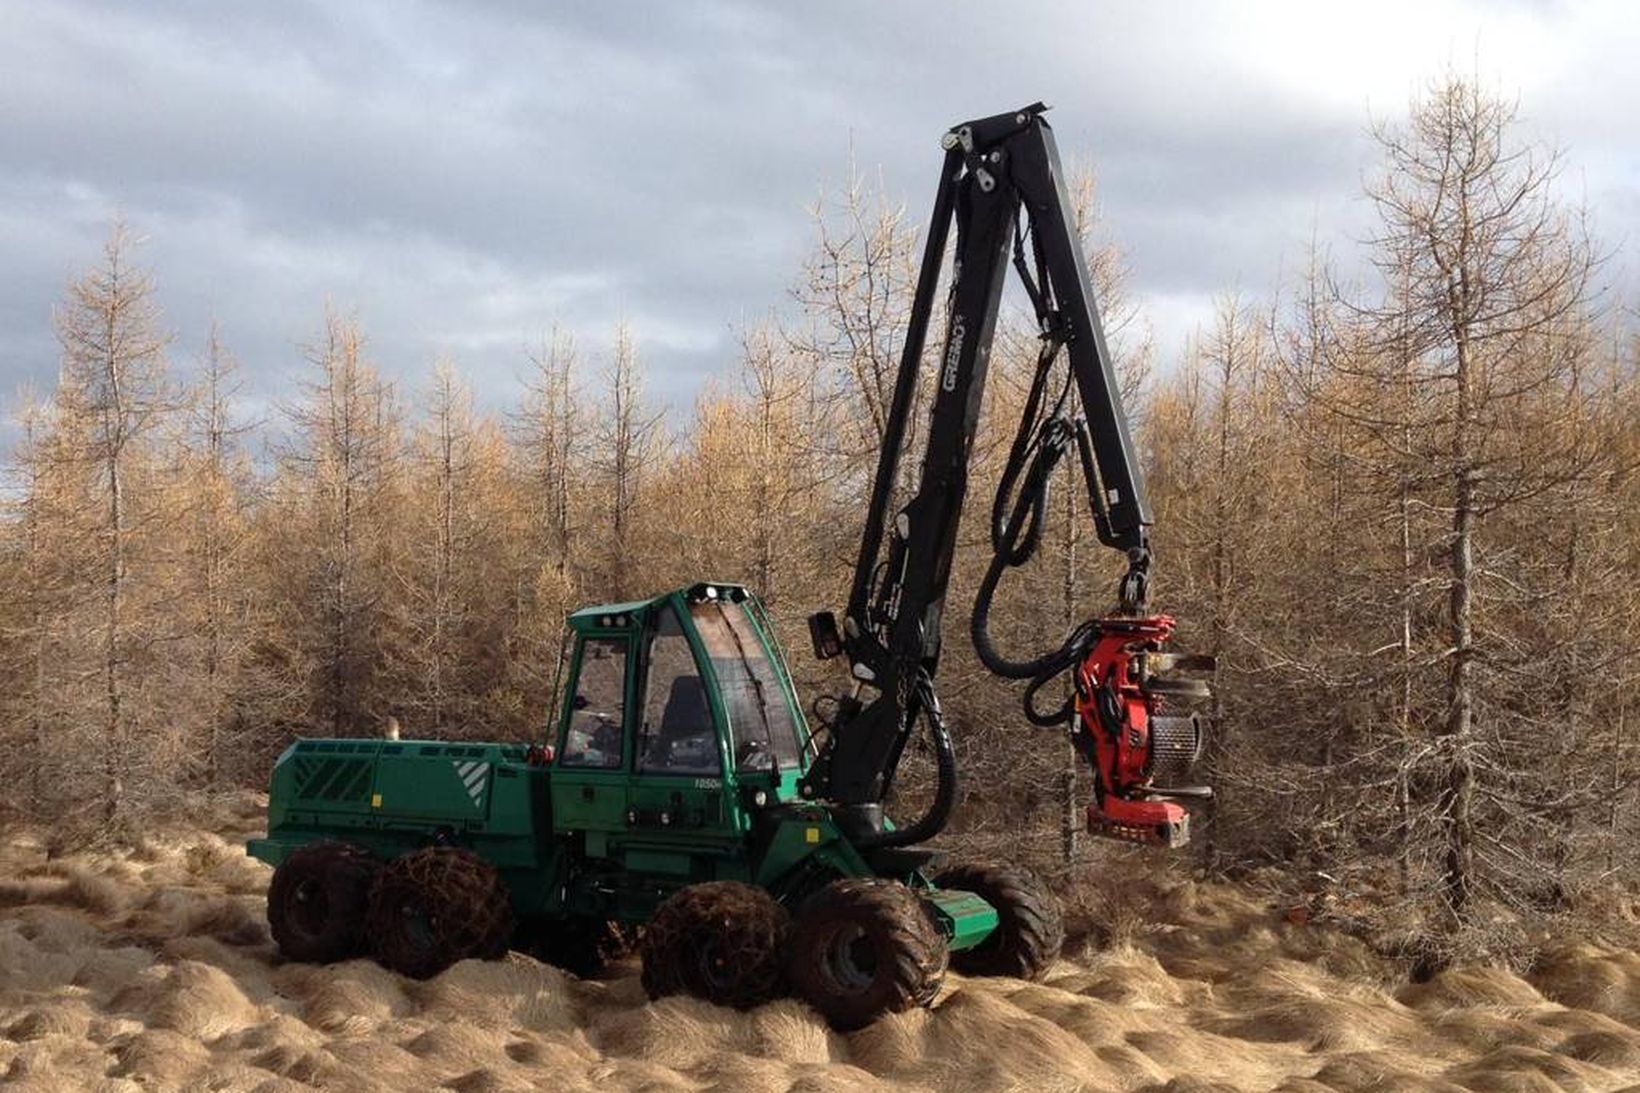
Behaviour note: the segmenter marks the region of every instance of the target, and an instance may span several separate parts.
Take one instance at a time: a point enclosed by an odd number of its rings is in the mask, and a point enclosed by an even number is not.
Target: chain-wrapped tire
[[[674,994],[688,994],[721,1005],[744,1009],[774,999],[784,993],[783,963],[791,916],[767,891],[738,881],[712,881],[684,887],[665,900],[645,928],[640,943],[643,987],[652,999]]]
[[[371,893],[366,929],[372,953],[383,966],[415,979],[429,978],[463,958],[497,958],[506,952],[515,926],[509,892],[497,869],[469,850],[451,847],[428,847],[397,858],[381,870]]]
[[[787,975],[795,991],[839,1029],[860,1028],[883,1015],[930,1004],[940,990],[949,957],[946,941],[922,899],[902,883],[878,878],[850,878],[833,882],[807,899],[797,919],[788,948]]]
[[[267,894],[267,917],[272,935],[282,955],[291,960],[312,963],[330,963],[357,955],[361,950],[369,898],[380,863],[355,844],[327,841],[296,848],[275,870]]]
[[[963,974],[981,976],[1009,976],[1031,980],[1040,979],[1059,956],[1064,940],[1062,914],[1057,898],[1034,874],[1018,866],[996,863],[980,863],[954,866],[935,877],[936,887],[975,893],[994,907],[999,917],[998,928],[977,946],[951,954],[952,967]]]

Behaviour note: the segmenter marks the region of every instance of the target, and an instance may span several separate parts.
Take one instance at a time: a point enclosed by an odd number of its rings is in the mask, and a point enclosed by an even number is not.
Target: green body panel
[[[960,950],[970,948],[984,941],[998,926],[997,910],[979,896],[972,893],[953,890],[931,889],[926,895],[947,937],[950,950]]]
[[[721,585],[693,585],[650,600],[583,608],[567,619],[575,643],[552,737],[559,758],[551,763],[524,745],[423,740],[303,739],[291,745],[275,764],[270,786],[267,837],[248,842],[250,854],[275,866],[305,843],[333,839],[357,843],[386,861],[432,843],[469,847],[501,870],[521,919],[577,915],[641,923],[679,886],[725,878],[757,884],[792,906],[832,878],[877,874],[821,804],[801,802],[796,789],[811,750],[801,708],[762,606],[742,588]],[[705,774],[645,768],[637,753],[640,734],[652,732],[644,712],[652,636],[668,610],[675,621],[669,634],[687,639],[712,736],[690,744]],[[977,944],[996,927],[996,912],[976,895],[935,890],[914,868],[888,874],[924,890],[954,950]],[[786,759],[737,764],[733,724],[756,725],[746,712],[746,695],[755,693],[766,741],[774,741],[770,702],[798,736]],[[736,610],[735,657],[714,656],[690,611]],[[583,665],[594,651],[603,663],[608,712],[593,708],[582,693]],[[598,765],[566,763],[577,712],[584,742],[588,724],[609,738],[589,752]],[[738,708],[728,697],[730,685],[740,687]],[[725,629],[714,631],[721,655]]]

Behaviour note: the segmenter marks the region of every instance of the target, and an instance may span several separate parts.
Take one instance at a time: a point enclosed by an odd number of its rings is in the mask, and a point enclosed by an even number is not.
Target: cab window
[[[727,715],[735,765],[738,771],[769,770],[799,766],[800,744],[795,720],[775,667],[744,604],[715,598],[690,605],[691,617],[709,657]]]
[[[624,696],[628,642],[618,638],[589,638],[583,642],[575,693],[571,698],[570,717],[558,763],[567,767],[613,769],[622,766],[622,727],[624,723]]]
[[[703,775],[721,774],[721,761],[706,688],[686,635],[674,610],[668,604],[659,615],[648,648],[646,690],[638,749],[639,770],[644,772]]]

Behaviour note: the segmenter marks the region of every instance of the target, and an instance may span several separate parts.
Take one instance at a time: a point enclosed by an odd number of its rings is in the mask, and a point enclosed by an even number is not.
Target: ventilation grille
[[[369,790],[373,763],[367,759],[333,757],[299,756],[295,763],[297,798],[303,800],[341,801],[362,800]]]

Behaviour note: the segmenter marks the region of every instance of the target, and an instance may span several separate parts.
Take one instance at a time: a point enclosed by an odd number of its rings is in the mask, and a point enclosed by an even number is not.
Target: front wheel
[[[514,924],[509,893],[496,868],[469,850],[450,847],[428,847],[397,858],[382,870],[372,891],[367,926],[374,957],[385,967],[416,979],[430,978],[461,959],[500,957],[508,948]]]
[[[276,869],[268,889],[267,910],[270,931],[282,955],[291,960],[313,963],[328,963],[352,957],[359,952],[369,896],[380,863],[361,848],[349,843],[325,841],[296,848]]]
[[[952,965],[963,974],[981,976],[1009,976],[1031,980],[1040,979],[1057,959],[1063,946],[1064,934],[1061,912],[1056,897],[1032,872],[1009,864],[963,864],[945,871],[935,878],[936,887],[970,892],[981,897],[997,911],[999,922],[995,931],[975,947],[952,954]]]
[[[789,913],[763,889],[735,881],[713,881],[680,888],[662,904],[644,930],[641,943],[643,984],[651,999],[684,992],[717,1004],[743,1009],[777,998],[783,991],[782,959],[790,924]]]
[[[923,901],[902,883],[876,878],[851,878],[832,882],[806,901],[794,929],[787,964],[788,975],[798,994],[841,1030],[863,1027],[884,1014],[930,1005],[940,989],[949,958],[946,942]]]

